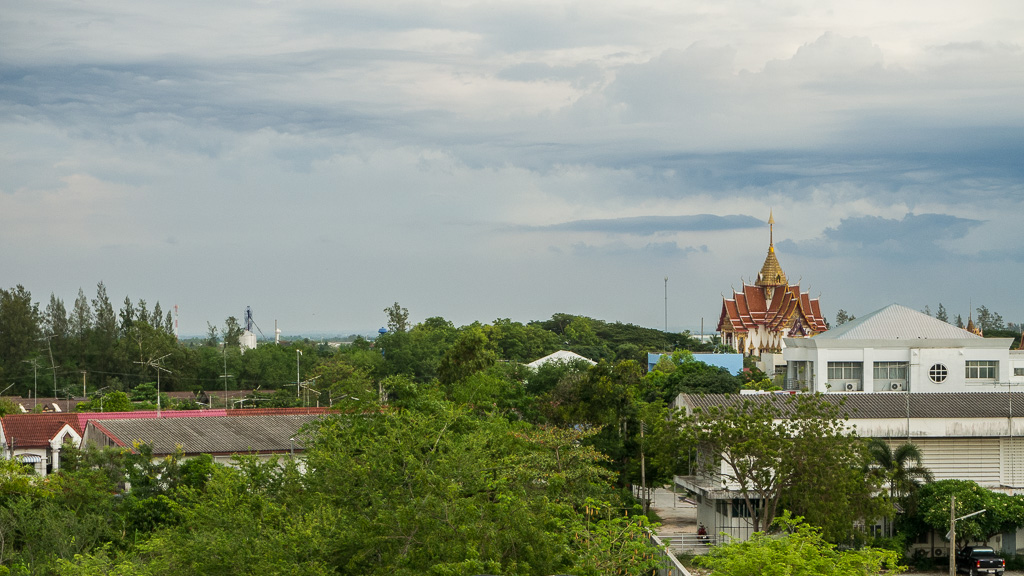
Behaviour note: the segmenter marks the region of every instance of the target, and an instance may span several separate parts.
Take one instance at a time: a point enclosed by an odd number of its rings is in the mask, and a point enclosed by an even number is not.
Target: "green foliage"
[[[19,284],[10,290],[0,289],[0,366],[8,377],[27,374],[31,376],[31,371],[23,362],[33,356],[38,349],[38,339],[41,334],[41,316],[37,304],[32,302],[31,293]]]
[[[125,412],[133,410],[133,404],[126,393],[119,391],[114,391],[103,396],[102,407],[102,412]]]
[[[930,530],[945,533],[949,530],[951,496],[956,496],[956,515],[960,516],[984,509],[985,513],[958,521],[956,525],[958,546],[970,542],[984,542],[994,535],[1005,532],[1011,532],[1024,525],[1024,495],[1010,496],[980,487],[976,482],[965,480],[941,480],[924,485],[918,491],[918,513],[914,519],[918,533]]]
[[[321,394],[321,405],[326,404],[333,399],[343,406],[359,406],[364,407],[377,404],[378,398],[378,389],[372,380],[368,370],[352,364],[339,354],[321,362],[312,372],[310,376],[315,380],[316,388]]]
[[[837,327],[847,323],[856,319],[855,317],[844,310],[843,309],[839,309],[836,315],[835,320],[835,326]]]
[[[684,437],[695,446],[701,456],[699,465],[705,473],[717,472],[719,460],[724,465],[723,478],[736,484],[749,509],[756,510],[752,520],[755,532],[769,526],[783,505],[802,514],[815,515],[814,523],[830,528],[830,537],[837,538],[843,534],[842,526],[849,526],[849,520],[871,511],[870,497],[878,486],[862,473],[864,465],[860,441],[855,434],[846,430],[839,408],[818,395],[764,395],[739,398],[721,405],[697,410],[681,418]]]
[[[147,383],[140,384],[131,391],[130,398],[132,402],[156,403],[157,391],[155,382],[149,382]]]
[[[463,330],[453,344],[443,355],[438,370],[438,379],[444,385],[451,386],[487,368],[495,363],[496,359],[494,352],[490,349],[488,341],[484,332],[480,327],[470,326]]]
[[[240,346],[240,338],[244,330],[236,317],[230,316],[225,321],[225,326],[222,332],[224,347],[227,348],[238,350]]]
[[[897,502],[906,510],[913,511],[913,495],[923,485],[933,479],[930,471],[921,464],[922,456],[919,448],[914,443],[904,443],[893,449],[887,441],[875,438],[868,441],[867,448],[870,459],[869,467],[879,476],[883,484],[888,487],[888,495]]]
[[[496,351],[500,359],[516,362],[527,363],[557,351],[561,343],[556,334],[534,325],[525,325],[506,319],[498,318],[490,325],[483,327],[489,341]]]
[[[649,574],[654,573],[661,565],[656,549],[650,544],[645,530],[650,529],[645,517],[641,515],[609,518],[595,521],[594,515],[588,512],[585,517],[585,521],[572,527],[576,546],[579,550],[573,567],[566,571],[579,576],[591,576]],[[596,514],[601,509],[594,509]]]
[[[668,355],[663,355],[654,369],[647,374],[648,388],[658,391],[657,397],[666,403],[672,403],[680,393],[698,393],[731,394],[738,393],[742,384],[740,379],[730,373],[727,369],[709,365],[696,359],[690,351],[680,350],[672,354],[670,360],[665,360]]]
[[[695,558],[695,563],[711,570],[713,574],[725,576],[859,576],[901,573],[906,568],[899,565],[899,554],[890,550],[869,548],[845,550],[841,551],[823,539],[819,531],[798,517],[794,518],[787,513],[776,519],[775,527],[783,533],[776,535],[760,532],[755,533],[748,541],[728,543],[713,547],[707,556]]]
[[[0,398],[0,417],[8,414],[20,413],[20,410],[17,404],[13,401],[7,398]]]
[[[391,333],[398,333],[405,332],[408,328],[408,309],[400,306],[396,301],[392,306],[384,309],[388,317],[387,324],[388,328]]]

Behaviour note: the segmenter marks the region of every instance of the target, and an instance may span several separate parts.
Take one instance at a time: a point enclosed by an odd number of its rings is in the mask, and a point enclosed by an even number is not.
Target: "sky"
[[[755,278],[767,254],[771,214],[777,256],[790,281],[819,299],[829,320],[839,309],[860,316],[895,302],[919,309],[943,304],[952,317],[984,304],[1010,322],[1024,322],[1024,4],[1017,0],[869,0],[475,1],[180,1],[175,2],[0,0],[0,288],[23,285],[43,307],[53,293],[70,309],[80,289],[91,299],[101,280],[117,309],[126,298],[177,309],[181,334],[200,334],[251,307],[261,333],[370,333],[387,322],[383,309],[398,301],[416,322],[439,315],[459,325],[505,318],[525,322],[568,313],[656,328],[714,331],[724,296]]]

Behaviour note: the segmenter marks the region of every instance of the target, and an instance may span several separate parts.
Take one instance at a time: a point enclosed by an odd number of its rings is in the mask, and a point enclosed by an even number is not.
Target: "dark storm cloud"
[[[902,219],[892,219],[875,216],[844,218],[838,226],[826,228],[820,238],[803,242],[785,241],[779,243],[779,249],[791,253],[823,258],[834,257],[861,257],[872,259],[915,261],[950,257],[955,254],[953,242],[965,238],[971,230],[983,224],[980,220],[968,219],[946,214],[906,214]]]
[[[766,223],[753,217],[742,215],[719,216],[710,214],[699,214],[697,215],[669,216],[648,216],[602,219],[592,219],[571,221],[553,225],[535,228],[539,230],[581,232],[597,232],[611,234],[621,234],[645,236],[669,232],[694,232],[731,230],[763,227]]]

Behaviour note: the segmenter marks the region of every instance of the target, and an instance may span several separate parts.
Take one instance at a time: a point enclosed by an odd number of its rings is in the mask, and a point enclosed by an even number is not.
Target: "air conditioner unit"
[[[937,548],[933,550],[933,556],[936,557],[940,557],[944,556],[946,551],[945,550],[940,548]]]
[[[890,385],[890,389],[894,391],[899,391],[904,389],[904,384],[899,382],[892,382]]]
[[[854,391],[857,389],[857,385],[854,383],[847,383],[845,386],[846,391]]]

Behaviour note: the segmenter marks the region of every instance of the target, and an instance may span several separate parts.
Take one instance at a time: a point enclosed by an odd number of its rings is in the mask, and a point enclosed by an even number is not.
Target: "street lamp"
[[[955,563],[956,522],[986,512],[986,508],[960,517],[955,517],[955,495],[951,495],[951,523],[950,530],[947,536],[950,542],[949,561],[949,576],[955,576],[956,572]]]

